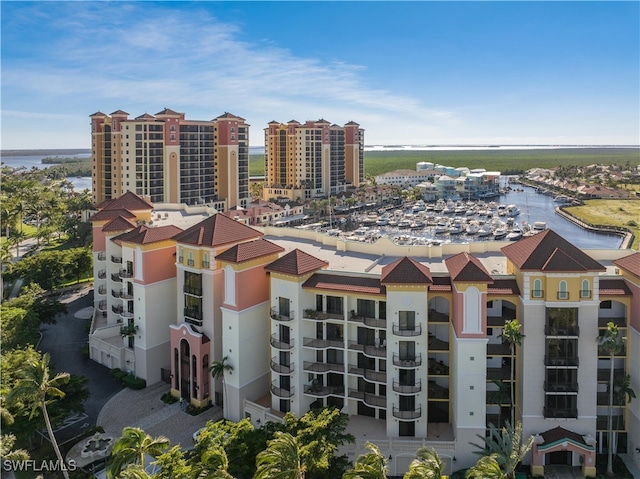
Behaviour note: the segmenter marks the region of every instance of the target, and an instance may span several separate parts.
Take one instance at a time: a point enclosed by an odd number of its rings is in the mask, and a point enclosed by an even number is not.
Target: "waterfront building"
[[[165,109],[154,115],[144,114],[131,119],[126,111],[118,110],[109,115],[99,112],[91,114],[92,156],[92,194],[95,203],[117,198],[129,190],[156,203],[183,203],[188,205],[207,204],[221,211],[236,206],[246,206],[250,198],[249,189],[249,126],[243,118],[227,113],[209,121],[187,120],[185,114]]]
[[[300,202],[305,202],[313,198],[335,195],[345,191],[348,186],[358,187],[364,180],[364,131],[356,122],[348,122],[342,127],[321,119],[302,124],[294,120],[285,124],[274,121],[269,123],[265,131],[265,168],[266,184],[263,190],[263,199],[285,197]]]
[[[375,177],[376,183],[380,185],[394,185],[406,189],[412,188],[423,182],[433,182],[435,178],[440,177],[442,173],[432,169],[423,169],[415,171],[407,169],[401,169],[384,173]]]
[[[445,461],[448,473],[476,463],[471,443],[484,434],[489,423],[500,425],[511,419],[511,393],[515,420],[522,421],[525,435],[535,435],[535,446],[525,462],[539,475],[547,464],[581,465],[584,475],[594,475],[595,455],[607,448],[608,378],[612,367],[616,378],[629,376],[632,389],[640,390],[640,254],[624,250],[581,250],[550,229],[513,243],[425,246],[400,246],[383,237],[373,244],[353,243],[311,231],[269,227],[257,230],[219,213],[210,216],[201,210],[181,211],[174,218],[192,218],[193,224],[171,224],[171,212],[130,195],[102,205],[94,218],[94,255],[98,260],[96,276],[105,280],[102,296],[96,294],[96,314],[90,337],[91,357],[113,368],[135,363],[134,373],[151,383],[162,378],[171,383],[171,393],[199,407],[213,401],[224,406],[224,416],[235,421],[248,416],[255,426],[280,419],[289,410],[300,416],[313,407],[335,406],[350,415],[349,427],[358,440],[343,449],[353,460],[363,450],[366,439],[376,443],[390,460],[390,474],[402,474],[423,444],[435,447]],[[616,448],[640,464],[640,403],[622,398],[612,406]],[[611,359],[597,343],[610,321],[615,323],[626,338],[625,348]],[[514,318],[522,325],[523,343],[513,350],[500,339],[507,321]],[[224,359],[233,368],[222,383],[211,380],[209,366]],[[106,307],[122,305],[129,317]],[[101,305],[101,298],[114,289],[117,294]]]

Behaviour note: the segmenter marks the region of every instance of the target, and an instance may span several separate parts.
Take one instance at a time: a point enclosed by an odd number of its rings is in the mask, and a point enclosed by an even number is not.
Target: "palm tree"
[[[518,465],[531,448],[534,440],[533,436],[529,436],[523,443],[522,438],[522,431],[523,427],[521,422],[516,423],[515,429],[507,420],[507,425],[499,430],[491,423],[489,427],[490,431],[488,436],[476,435],[483,441],[482,445],[472,443],[470,444],[480,450],[473,453],[483,456],[489,456],[493,455],[503,473],[506,479],[515,479],[515,472]]]
[[[149,455],[156,458],[169,448],[169,441],[165,436],[160,436],[153,438],[141,429],[134,427],[125,427],[121,436],[114,444],[111,455],[112,459],[107,469],[107,478],[117,478],[126,465],[135,464],[141,466],[143,470],[145,466],[145,456]]]
[[[30,419],[34,417],[39,407],[42,412],[48,433],[50,439],[63,473],[65,479],[69,479],[69,474],[64,466],[65,463],[54,435],[50,419],[47,410],[47,403],[51,403],[51,398],[48,402],[47,397],[63,398],[65,394],[60,388],[60,386],[67,383],[70,377],[69,373],[58,373],[52,379],[50,376],[50,358],[49,353],[45,353],[40,360],[36,360],[27,365],[22,369],[20,380],[7,396],[7,400],[10,402],[21,399],[33,401],[32,407],[30,415]]]
[[[228,471],[229,462],[225,451],[222,445],[218,444],[210,444],[203,453],[200,459],[193,467],[192,478],[195,479],[234,479]]]
[[[388,473],[387,458],[383,455],[378,447],[374,443],[367,442],[364,446],[372,452],[361,454],[357,459],[353,469],[348,470],[343,474],[342,479],[385,479]]]
[[[490,381],[498,387],[498,391],[488,391],[491,396],[491,401],[497,403],[499,408],[498,418],[498,422],[497,426],[502,428],[502,412],[503,406],[510,398],[510,394],[509,387],[504,381],[500,380],[493,380]]]
[[[296,438],[290,434],[285,432],[277,431],[273,439],[269,441],[266,449],[258,454],[256,460],[257,469],[253,479],[304,479],[305,476],[306,466],[303,461],[301,447]]]
[[[469,469],[468,470],[465,476],[466,479],[505,479],[506,477],[500,467],[495,455],[493,453],[492,455],[483,457],[478,460],[477,464]]]
[[[525,335],[521,331],[522,326],[516,318],[512,320],[506,320],[502,333],[499,336],[503,343],[509,344],[511,353],[510,367],[511,393],[511,424],[515,423],[515,360],[516,346],[520,346]]]
[[[224,409],[227,404],[226,391],[225,372],[227,371],[231,372],[234,368],[228,362],[228,356],[224,356],[221,361],[214,361],[210,367],[210,371],[214,380],[221,380],[223,387],[223,416],[224,414]]]
[[[626,374],[625,376],[614,379],[613,388],[614,404],[619,405],[624,405],[627,403],[631,402],[632,399],[636,397],[635,391],[631,388],[631,380],[630,375]]]
[[[444,468],[444,465],[436,450],[430,447],[423,447],[416,452],[417,458],[411,462],[409,469],[402,479],[440,479]]]
[[[603,335],[598,338],[599,344],[603,351],[610,356],[610,374],[608,388],[609,395],[608,412],[608,421],[607,425],[608,433],[607,458],[607,468],[606,472],[607,476],[613,476],[613,425],[612,427],[613,415],[614,387],[614,363],[615,355],[622,351],[626,338],[620,336],[618,328],[613,322],[609,322]]]

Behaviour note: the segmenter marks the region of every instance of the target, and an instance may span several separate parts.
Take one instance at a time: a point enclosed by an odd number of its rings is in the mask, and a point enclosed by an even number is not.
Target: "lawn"
[[[640,200],[586,200],[584,206],[568,207],[567,211],[586,222],[596,225],[601,224],[606,225],[623,226],[631,229],[635,236],[632,248],[638,250],[640,243]]]

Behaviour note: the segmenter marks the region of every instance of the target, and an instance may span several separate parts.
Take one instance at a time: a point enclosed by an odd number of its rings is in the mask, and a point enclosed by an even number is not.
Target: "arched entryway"
[[[194,330],[190,325],[185,323],[171,326],[171,349],[172,353],[171,374],[171,393],[174,397],[178,397],[197,407],[203,407],[210,402],[209,360],[210,356],[210,341],[207,336]]]
[[[545,476],[545,468],[560,466],[569,467],[580,467],[585,477],[595,477],[596,473],[595,450],[595,438],[578,434],[560,427],[556,427],[535,436],[532,461],[532,474],[538,476]]]

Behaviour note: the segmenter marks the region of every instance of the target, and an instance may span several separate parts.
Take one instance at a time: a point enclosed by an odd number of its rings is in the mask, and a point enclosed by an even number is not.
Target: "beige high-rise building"
[[[116,198],[128,191],[141,195],[156,203],[183,203],[189,205],[206,204],[223,211],[236,206],[245,206],[249,201],[249,126],[243,118],[227,113],[209,121],[187,120],[184,113],[178,113],[166,108],[155,115],[144,114],[132,119],[126,111],[118,110],[108,115],[98,112],[91,115],[92,153],[92,185],[93,201],[97,203]]]
[[[263,199],[278,197],[287,197],[293,200],[304,201],[312,198],[333,195],[345,191],[348,185],[359,186],[364,180],[364,131],[356,122],[349,122],[342,127],[322,119],[302,124],[294,120],[284,124],[275,121],[271,122],[265,130],[265,174],[266,184],[263,190]]]

